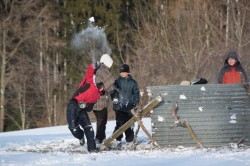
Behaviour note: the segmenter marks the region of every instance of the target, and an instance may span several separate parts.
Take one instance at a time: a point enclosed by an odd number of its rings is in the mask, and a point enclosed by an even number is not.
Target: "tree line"
[[[77,87],[83,76],[87,65],[93,60],[88,56],[82,55],[81,52],[73,50],[70,46],[72,36],[88,26],[88,19],[93,16],[95,20],[95,26],[104,27],[108,42],[112,51],[111,55],[114,60],[113,75],[118,76],[118,66],[122,63],[130,64],[132,76],[138,81],[140,88],[146,90],[146,86],[179,84],[183,80],[190,80],[202,77],[208,79],[208,83],[216,83],[216,76],[224,61],[226,52],[230,50],[237,50],[241,62],[249,76],[250,70],[248,52],[250,41],[250,19],[250,2],[246,0],[191,0],[187,1],[183,0],[52,0],[0,0],[0,52],[1,56],[0,91],[0,132],[66,124],[65,113],[68,99]],[[113,113],[109,110],[109,117],[113,118]]]

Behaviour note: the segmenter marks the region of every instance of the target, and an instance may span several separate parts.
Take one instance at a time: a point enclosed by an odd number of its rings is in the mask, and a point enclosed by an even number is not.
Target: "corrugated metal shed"
[[[179,146],[197,146],[197,142],[188,130],[188,128],[182,125],[176,123],[176,117],[173,116],[173,111],[178,104],[177,114],[181,121],[187,120],[198,140],[202,143],[204,147],[213,147],[229,145],[229,143],[236,143],[241,140],[244,140],[243,144],[250,145],[250,99],[247,92],[241,84],[221,85],[223,84],[204,84],[202,85],[196,85],[184,86],[180,85],[164,86],[156,86],[146,87],[150,98],[159,95],[163,97],[163,102],[157,106],[151,114],[152,126],[152,135],[156,140],[160,146],[164,147]]]

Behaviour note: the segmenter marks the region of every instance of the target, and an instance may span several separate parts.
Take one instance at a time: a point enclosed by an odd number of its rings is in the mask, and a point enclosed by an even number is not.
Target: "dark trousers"
[[[77,102],[73,100],[71,100],[68,105],[67,110],[67,115],[68,127],[74,137],[78,139],[82,139],[84,136],[85,133],[87,140],[87,147],[89,151],[95,150],[96,149],[96,145],[94,137],[94,131],[88,115],[87,111],[80,109]]]
[[[103,108],[102,110],[93,110],[94,114],[96,118],[96,138],[101,144],[103,141],[106,137],[106,132],[105,134],[106,129],[107,119],[107,108]]]
[[[114,132],[117,130],[128,121],[134,116],[130,113],[119,111],[115,111],[116,119],[116,124]],[[132,142],[134,138],[134,135],[133,126],[129,127],[125,132],[125,136],[126,136],[125,138],[127,142]],[[116,140],[121,141],[122,137],[123,139],[123,134],[122,134],[116,138]]]

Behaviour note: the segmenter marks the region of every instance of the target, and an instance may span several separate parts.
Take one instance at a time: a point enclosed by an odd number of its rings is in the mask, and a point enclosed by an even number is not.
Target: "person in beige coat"
[[[104,86],[104,90],[100,97],[100,98],[94,106],[93,109],[94,114],[96,118],[96,135],[95,137],[96,143],[102,143],[103,141],[106,137],[106,132],[105,134],[106,128],[108,114],[108,110],[109,98],[110,93],[112,93],[114,89],[114,85],[115,79],[109,70],[109,69],[112,65],[113,64],[111,62],[109,63],[108,64],[112,64],[111,65],[107,66],[107,62],[106,63],[102,63],[102,57],[100,61],[101,63],[100,67],[96,72],[95,77],[96,82],[102,82]],[[104,53],[103,57],[107,56],[109,56],[107,54],[105,55]],[[105,60],[109,59],[106,57]]]

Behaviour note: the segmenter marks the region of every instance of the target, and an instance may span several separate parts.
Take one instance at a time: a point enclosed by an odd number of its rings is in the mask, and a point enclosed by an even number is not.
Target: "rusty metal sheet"
[[[243,138],[245,138],[242,143],[246,145],[250,145],[250,99],[248,93],[241,84],[221,85],[223,84],[205,84],[201,85],[196,85],[184,86],[180,85],[160,86],[153,86],[147,87],[147,91],[150,98],[159,95],[163,97],[163,102],[155,108],[151,114],[152,128],[152,135],[161,147],[184,146],[197,146],[197,143],[188,130],[187,126],[178,125],[175,118],[172,114],[173,108],[178,104],[177,116],[178,114],[180,122],[186,120],[189,124],[197,137],[204,147],[212,147],[229,145],[231,143],[236,143]]]

